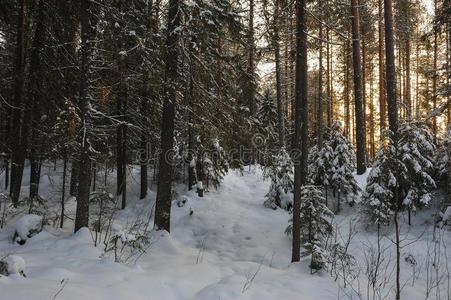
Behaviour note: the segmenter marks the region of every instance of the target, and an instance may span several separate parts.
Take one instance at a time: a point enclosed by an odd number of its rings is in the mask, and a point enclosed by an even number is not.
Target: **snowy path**
[[[15,253],[23,257],[27,264],[27,278],[13,277],[0,277],[0,299],[50,299],[62,288],[57,299],[156,299],[168,300],[175,299],[283,299],[287,298],[306,299],[336,299],[336,286],[328,276],[310,276],[306,262],[290,266],[291,240],[283,233],[290,216],[283,210],[274,211],[263,207],[262,202],[268,186],[261,178],[257,169],[256,174],[245,172],[243,176],[233,172],[226,176],[220,190],[208,192],[204,198],[199,198],[192,193],[187,195],[191,198],[186,207],[180,208],[174,205],[171,236],[156,232],[152,237],[153,243],[149,251],[132,267],[112,262],[110,258],[101,258],[102,249],[93,247],[91,235],[87,230],[72,235],[68,232],[44,232],[29,240],[26,245],[20,247],[10,243],[11,228],[0,232],[0,255]],[[136,201],[135,206],[122,213],[124,219],[151,207],[151,202],[144,203]],[[190,205],[194,210],[194,215],[189,215]]]
[[[176,221],[173,234],[177,238],[189,233],[182,229],[202,231],[208,229],[204,233],[206,249],[209,253],[215,253],[221,259],[225,260],[261,262],[264,257],[266,261],[273,257],[283,257],[277,265],[285,266],[289,265],[289,255],[285,255],[290,246],[290,241],[283,232],[288,220],[288,214],[281,210],[273,211],[262,206],[267,184],[258,181],[258,176],[248,175],[243,177],[231,176],[226,177],[224,183],[218,192],[213,191],[202,198],[193,197],[195,214],[188,220],[182,218],[181,223]]]

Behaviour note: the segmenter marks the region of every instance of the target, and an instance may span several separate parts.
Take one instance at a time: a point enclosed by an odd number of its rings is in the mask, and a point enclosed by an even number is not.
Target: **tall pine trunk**
[[[448,29],[446,35],[447,40],[446,41],[446,61],[447,69],[446,82],[449,90],[450,89],[451,89],[450,81],[451,73],[451,19],[447,24]],[[448,91],[447,100],[448,103],[447,108],[447,127],[449,131],[451,128],[451,91]],[[448,2],[448,5],[451,6],[451,2]],[[450,177],[450,181],[451,183],[451,179]]]
[[[392,4],[392,0],[384,0],[384,8],[385,30],[385,40],[386,62],[386,78],[387,82],[386,91],[387,97],[388,111],[389,127],[393,134],[397,134],[398,124],[398,112],[396,94],[396,77],[395,56],[393,30],[393,19]]]
[[[411,50],[410,41],[410,37],[407,37],[406,41],[405,42],[405,85],[404,98],[406,110],[406,119],[410,121],[412,118],[412,111],[411,92],[411,86],[410,79],[411,81],[410,68],[410,58]]]
[[[16,40],[14,80],[14,104],[12,122],[11,148],[12,152],[11,163],[11,175],[10,196],[14,205],[17,206],[19,200],[25,157],[25,149],[22,149],[21,144],[21,130],[23,122],[23,107],[25,69],[25,50],[27,31],[27,0],[21,0],[18,4],[18,10],[17,29]]]
[[[254,115],[256,113],[255,92],[255,80],[254,76],[255,68],[255,56],[254,33],[254,15],[255,5],[254,0],[249,0],[249,14],[247,38],[248,48],[248,58],[247,75],[249,76],[246,88],[245,95],[249,107],[250,115]]]
[[[379,100],[380,122],[380,132],[381,140],[383,137],[383,133],[385,129],[386,109],[386,102],[385,79],[384,56],[384,38],[382,21],[383,19],[383,8],[382,6],[383,0],[379,0],[378,3],[378,39],[379,37],[378,46],[379,72]]]
[[[277,126],[278,132],[278,140],[280,148],[284,147],[285,142],[284,135],[285,128],[284,121],[283,102],[282,89],[281,66],[280,43],[279,29],[280,25],[280,0],[276,0],[275,6],[274,21],[274,48],[276,75],[276,86],[277,108],[277,114],[278,122]]]
[[[149,124],[150,108],[150,102],[154,98],[150,84],[151,80],[150,71],[146,72],[146,81],[145,85],[144,90],[145,97],[141,101],[142,129],[140,145],[140,151],[141,155],[140,160],[140,199],[144,199],[147,195],[148,187],[148,167],[150,158],[149,143],[149,138],[148,140],[150,123]],[[146,25],[148,33],[152,33],[155,26],[155,21],[153,16],[155,9],[153,0],[149,0],[147,6],[147,21]]]
[[[172,180],[173,166],[167,155],[173,150],[174,136],[175,107],[177,99],[178,63],[178,42],[179,36],[177,30],[180,24],[179,6],[180,6],[179,0],[170,0],[168,12],[168,31],[165,46],[165,78],[164,97],[162,117],[161,146],[161,151],[159,163],[159,174],[155,213],[155,227],[159,230],[165,230],[170,232],[170,222],[172,195]]]
[[[306,0],[296,0],[296,7],[297,14],[296,23],[296,73],[295,100],[296,104],[295,109],[295,143],[298,155],[294,158],[295,166],[294,192],[293,211],[293,223],[292,258],[292,262],[298,262],[300,259],[300,248],[301,244],[300,235],[300,216],[301,192],[302,186],[307,182],[308,129],[308,86],[307,41],[306,10]]]
[[[362,72],[360,53],[360,17],[358,0],[351,0],[352,12],[352,36],[353,58],[354,76],[355,118],[355,126],[357,153],[356,152],[357,160],[357,174],[363,174],[366,170],[366,164],[365,153],[366,143],[365,120],[362,99],[362,85],[361,70]]]
[[[437,70],[438,62],[438,29],[434,28],[434,38],[433,59],[433,69],[432,86],[432,90],[433,110],[435,111],[437,107],[437,88],[438,74]],[[437,137],[438,129],[437,122],[437,118],[435,115],[432,119],[433,123],[433,132],[434,138],[436,141]],[[437,14],[437,0],[434,0],[434,10],[436,16]]]
[[[447,23],[446,40],[446,64],[447,68],[446,73],[446,84],[448,87],[448,96],[446,97],[448,102],[447,115],[446,113],[447,118],[446,119],[447,123],[446,123],[448,131],[449,130],[451,130],[451,84],[450,86],[451,81],[450,76],[451,78],[451,20]],[[451,1],[448,1],[448,6],[451,7]],[[450,181],[451,183],[451,179],[450,177]]]
[[[420,46],[420,42],[417,42],[416,53],[416,67],[415,74],[416,78],[415,97],[415,118],[419,119],[420,117],[420,95],[419,90],[420,90],[419,71],[419,64],[420,66],[419,58]]]
[[[332,84],[331,67],[331,56],[330,58],[331,51],[331,47],[329,42],[330,40],[330,30],[328,26],[326,29],[326,41],[327,39],[326,48],[326,73],[327,99],[328,103],[327,110],[327,126],[330,127],[332,126],[333,116]],[[326,19],[329,20],[329,18]]]
[[[346,44],[344,48],[344,57],[345,61],[344,68],[344,82],[344,109],[345,115],[344,117],[345,121],[344,128],[345,136],[349,139],[351,139],[350,128],[351,126],[350,122],[351,118],[350,105],[350,86],[349,88],[350,75],[349,68],[350,70],[349,61],[349,57],[350,49],[349,51],[350,46],[348,41]]]
[[[392,0],[384,0],[385,39],[386,59],[387,98],[389,126],[390,130],[393,134],[393,140],[395,149],[397,148],[398,112],[396,94],[396,73],[394,48],[393,23]],[[400,237],[398,217],[399,204],[398,197],[398,186],[396,186],[394,193],[394,215],[395,233],[396,239],[395,243],[396,249],[396,300],[400,299],[400,292],[401,288],[400,283]]]
[[[140,199],[144,199],[147,195],[148,185],[148,164],[150,157],[148,141],[148,134],[149,124],[148,120],[149,114],[149,99],[144,97],[141,101],[142,125],[142,131],[140,139],[141,139],[140,144],[140,155],[141,153],[140,162]],[[150,93],[147,93],[148,97]],[[148,87],[145,89],[149,89]]]
[[[318,86],[317,121],[317,141],[318,149],[321,149],[323,141],[323,132],[324,128],[323,121],[323,47],[322,43],[323,37],[323,33],[322,20],[320,20],[319,29],[319,56],[318,79]]]
[[[372,61],[370,61],[369,86],[370,93],[369,98],[369,110],[370,108],[369,122],[370,146],[369,157],[373,160],[375,156],[375,130],[374,109],[374,71],[373,73],[374,66]]]
[[[31,115],[30,124],[32,124],[31,128],[30,149],[30,184],[29,197],[31,205],[38,198],[41,166],[40,149],[41,140],[39,134],[39,129],[41,117],[41,105],[45,104],[41,102],[42,95],[41,91],[43,90],[41,75],[42,69],[41,59],[42,60],[41,54],[42,50],[45,32],[45,22],[44,2],[39,0],[37,23],[33,39],[30,63],[30,77],[28,94],[31,110]]]
[[[73,159],[71,169],[70,187],[69,194],[72,196],[76,196],[78,191],[78,187],[79,169],[79,165],[78,158],[74,158],[76,159]]]
[[[80,0],[80,16],[81,38],[81,46],[80,50],[81,54],[79,97],[78,108],[79,106],[82,127],[78,138],[79,142],[78,165],[78,180],[77,203],[75,225],[74,231],[77,232],[80,228],[89,226],[89,203],[91,176],[91,147],[90,143],[91,127],[90,111],[91,101],[90,95],[91,81],[92,56],[94,51],[96,18],[98,17],[93,13],[94,5],[90,0]]]
[[[117,91],[116,90],[117,100],[116,106],[118,118],[122,121],[117,128],[116,139],[116,152],[117,182],[117,195],[122,197],[121,209],[124,209],[126,205],[127,169],[126,132],[127,132],[126,121],[128,89],[127,77],[125,73],[127,69],[127,57],[119,54],[116,58],[117,64],[115,72]],[[120,32],[117,36],[115,53],[119,53],[128,47],[120,37]],[[123,9],[124,2],[121,0],[116,3],[119,12],[123,13]]]

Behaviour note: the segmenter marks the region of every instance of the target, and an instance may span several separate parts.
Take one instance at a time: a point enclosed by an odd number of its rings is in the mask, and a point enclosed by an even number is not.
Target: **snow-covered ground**
[[[349,251],[356,257],[355,276],[345,282],[340,274],[318,273],[311,275],[308,267],[309,261],[306,257],[299,264],[291,264],[291,239],[283,233],[290,217],[286,211],[266,209],[262,204],[269,185],[261,177],[261,171],[257,168],[245,172],[230,171],[219,190],[206,193],[204,198],[199,198],[192,192],[184,191],[182,186],[178,187],[178,197],[187,196],[189,200],[184,207],[178,207],[174,201],[170,235],[152,231],[150,238],[151,244],[145,253],[124,263],[115,263],[111,253],[105,256],[103,245],[95,247],[92,234],[87,228],[72,235],[72,223],[68,220],[63,231],[47,225],[44,231],[32,237],[22,246],[12,243],[15,219],[10,219],[6,228],[0,231],[0,258],[10,254],[24,258],[26,278],[15,274],[8,277],[0,277],[0,299],[153,299],[157,300],[184,299],[259,299],[365,299],[374,292],[367,288],[366,262],[377,247],[377,236],[375,230],[366,227],[355,207],[345,207],[334,221],[340,229],[335,238],[345,244],[350,235]],[[438,231],[439,243],[432,243],[433,215],[437,210],[433,207],[414,216],[412,226],[402,225],[403,248],[401,265],[403,290],[402,295],[404,299],[426,299],[427,285],[430,290],[430,299],[449,299],[449,276],[445,273],[451,249],[450,231]],[[116,215],[115,222],[125,228],[139,217],[146,220],[154,205],[155,192],[151,192],[145,200],[138,200],[138,182],[131,175],[128,207]],[[381,265],[379,287],[380,299],[393,299],[395,250],[391,241],[392,229],[383,229],[385,236],[381,241],[383,261]],[[43,196],[53,199],[55,211],[59,209],[57,202],[58,173],[53,174],[51,167],[45,168],[50,175],[43,176],[42,192]],[[69,216],[73,215],[75,204],[71,198],[67,204]],[[434,287],[434,276],[440,277],[439,289]],[[362,187],[365,181],[364,176],[357,180]],[[132,175],[138,175],[134,169]]]

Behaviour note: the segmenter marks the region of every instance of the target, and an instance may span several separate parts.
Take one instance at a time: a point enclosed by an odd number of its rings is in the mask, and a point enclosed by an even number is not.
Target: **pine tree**
[[[325,204],[325,199],[319,187],[311,185],[305,185],[302,189],[302,193],[301,197],[303,200],[300,209],[300,226],[299,231],[300,235],[300,239],[305,249],[304,255],[311,255],[311,260],[310,267],[312,270],[320,270],[324,268],[327,260],[326,238],[333,232],[332,219],[334,215]],[[293,227],[294,225],[291,218],[290,224],[286,229],[286,234],[291,235],[293,234]]]

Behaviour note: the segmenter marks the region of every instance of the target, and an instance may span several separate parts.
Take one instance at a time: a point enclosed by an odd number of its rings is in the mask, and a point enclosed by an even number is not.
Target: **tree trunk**
[[[12,151],[11,164],[11,177],[10,196],[14,206],[17,206],[19,200],[25,157],[25,149],[22,149],[21,144],[21,132],[23,120],[22,116],[23,114],[23,105],[25,69],[25,53],[27,30],[27,0],[20,0],[18,6],[17,33],[16,40],[14,90],[14,103],[12,123],[11,147]]]
[[[295,129],[295,148],[300,155],[294,158],[295,166],[294,192],[293,211],[293,227],[292,258],[292,262],[298,262],[300,259],[300,248],[301,244],[300,237],[300,215],[301,193],[302,186],[306,184],[307,174],[308,136],[308,75],[307,52],[307,37],[306,14],[306,0],[296,0],[297,17],[296,43],[296,87],[295,94],[296,106]]]
[[[448,29],[446,35],[447,38],[446,43],[446,61],[447,69],[446,82],[449,90],[450,89],[451,89],[450,81],[451,73],[451,21],[449,21],[447,25]],[[447,100],[448,103],[447,108],[447,129],[450,130],[451,128],[451,91],[448,91]],[[450,2],[447,4],[451,6]],[[451,181],[451,176],[449,176],[450,178],[450,183]]]
[[[141,155],[139,159],[140,167],[140,199],[144,199],[147,195],[148,185],[148,164],[150,157],[148,141],[148,133],[149,125],[148,127],[149,105],[149,99],[143,98],[141,104],[142,122],[141,145],[140,153]]]
[[[386,100],[385,81],[384,58],[384,38],[382,21],[383,19],[383,11],[382,4],[383,0],[378,0],[378,31],[379,41],[378,45],[379,73],[379,99],[380,121],[380,134],[381,140],[383,137],[383,133],[385,129],[386,109]]]
[[[365,119],[362,100],[362,85],[361,72],[360,49],[360,17],[358,0],[351,0],[352,12],[352,32],[353,56],[354,78],[355,115],[355,120],[356,126],[355,126],[357,150],[357,174],[363,174],[366,170],[366,161],[365,154],[366,142]]]
[[[123,153],[122,148],[123,143],[122,140],[123,139],[122,132],[122,125],[119,125],[116,131],[116,195],[119,196],[122,194],[123,186],[123,179],[124,181],[122,154]],[[122,111],[121,106],[121,101],[118,96],[117,103],[117,115],[120,116]]]
[[[30,203],[33,203],[38,197],[40,178],[41,161],[40,154],[40,146],[41,140],[39,135],[39,131],[41,116],[41,102],[43,86],[41,85],[42,79],[41,71],[42,73],[41,55],[45,32],[45,25],[44,21],[45,17],[44,7],[44,1],[39,1],[37,23],[33,39],[32,50],[30,62],[30,78],[28,94],[28,105],[31,109],[29,124],[31,124],[31,143],[23,143],[25,148],[27,144],[29,144],[30,152],[30,186],[29,195]],[[24,132],[24,137],[27,135]]]
[[[317,141],[318,149],[322,149],[323,139],[323,131],[324,127],[323,122],[323,86],[323,44],[322,46],[323,35],[322,20],[319,25],[319,56],[318,79],[318,101],[317,106],[318,104],[317,111]]]
[[[74,159],[72,162],[71,170],[70,189],[69,194],[72,196],[76,196],[78,191],[78,186],[79,168],[79,164],[78,159]]]
[[[77,232],[80,228],[89,226],[89,203],[91,175],[91,148],[89,137],[91,133],[90,105],[90,90],[92,83],[90,78],[95,40],[95,25],[97,16],[93,14],[93,5],[98,5],[88,0],[80,0],[80,16],[81,38],[81,46],[80,50],[81,54],[80,77],[79,96],[79,107],[82,127],[80,131],[79,140],[80,144],[79,159],[77,202],[75,225],[74,231]]]
[[[4,190],[6,191],[8,189],[9,185],[9,159],[6,157],[4,160],[5,173],[4,182]]]
[[[345,136],[349,139],[351,139],[350,128],[351,127],[350,122],[350,94],[349,79],[350,75],[349,68],[350,68],[349,63],[349,55],[350,49],[349,42],[346,42],[346,46],[344,47],[345,71],[344,69],[345,74],[344,79],[345,80],[344,85],[344,105],[345,115],[344,117],[345,121],[344,128]]]
[[[65,208],[65,190],[67,171],[67,151],[65,148],[63,158],[63,168],[62,183],[61,202],[61,211],[60,228],[63,228],[64,224]]]
[[[398,127],[398,112],[396,94],[396,73],[395,60],[394,47],[393,24],[392,0],[384,0],[384,9],[385,31],[385,38],[386,60],[386,74],[387,84],[386,91],[387,95],[388,111],[389,127],[392,133],[396,135]]]
[[[58,54],[62,62],[62,65],[65,66],[61,72],[63,86],[62,95],[65,100],[65,106],[71,106],[75,104],[76,93],[78,81],[78,68],[77,63],[78,55],[76,49],[78,42],[79,20],[79,3],[66,1],[58,1],[59,9],[64,17],[61,19],[64,20],[61,41],[62,47],[58,47],[60,52]],[[68,148],[65,148],[66,165],[70,157],[74,156],[71,163],[69,196],[76,196],[78,188],[78,160],[75,153],[70,153]],[[75,134],[70,132],[69,121],[66,130],[67,137],[66,144],[75,138]]]
[[[406,119],[409,121],[413,120],[412,119],[412,111],[411,94],[410,73],[410,56],[411,52],[410,41],[410,37],[408,37],[405,42],[405,95],[404,99],[406,108]]]
[[[403,59],[402,58],[401,43],[398,38],[398,42],[397,40],[398,47],[394,49],[397,50],[399,54],[395,57],[398,58],[398,68],[396,74],[398,77],[398,84],[396,85],[397,89],[397,101],[399,102],[400,106],[400,108],[398,105],[398,113],[400,118],[402,119],[404,115],[404,109],[403,80],[402,76],[404,64],[402,63]]]
[[[401,288],[400,283],[400,245],[400,232],[398,216],[398,208],[395,208],[394,218],[395,230],[395,236],[396,256],[396,298],[394,299],[399,300],[400,298],[400,292]]]
[[[193,107],[192,105],[194,89],[193,76],[192,70],[192,65],[190,65],[190,70],[191,74],[190,76],[188,89],[187,96],[187,104],[189,108],[188,111],[188,161],[189,159],[188,166],[188,190],[192,190],[192,185],[196,182],[195,173],[195,166],[192,166],[191,163],[195,157],[195,153],[194,130],[192,122],[192,112],[191,108]]]
[[[421,43],[417,42],[416,53],[416,68],[415,73],[416,71],[416,83],[415,94],[416,92],[415,98],[416,96],[415,105],[415,116],[418,120],[420,117],[420,103],[419,92],[420,88],[419,73],[419,60],[420,44]]]
[[[274,45],[275,57],[276,79],[276,87],[277,107],[277,111],[278,123],[277,127],[278,131],[278,140],[280,148],[284,147],[285,143],[284,134],[285,127],[284,122],[283,102],[282,92],[281,71],[280,44],[279,30],[280,24],[280,16],[279,12],[280,0],[276,0],[275,6],[274,21]]]
[[[291,111],[292,109],[290,105],[291,103],[290,85],[291,83],[289,64],[289,48],[288,50],[290,33],[289,26],[288,27],[289,23],[286,17],[284,20],[285,29],[284,36],[284,95],[286,119],[288,122],[287,126],[290,127],[291,125],[290,121],[291,119]]]
[[[367,91],[366,87],[367,79],[367,73],[366,50],[365,41],[366,40],[362,39],[362,71],[362,101],[363,121],[365,125],[365,142],[369,141],[368,140],[367,136],[368,134],[367,129],[368,131],[368,127],[367,125],[368,123],[366,115],[368,106],[367,99]],[[365,151],[365,158],[369,157],[368,156],[369,150],[369,146],[367,142],[364,149]]]
[[[180,6],[179,0],[170,0],[168,14],[168,33],[165,46],[165,63],[166,67],[165,72],[164,101],[163,105],[161,143],[161,151],[159,167],[159,175],[155,213],[155,225],[156,229],[170,231],[170,220],[172,196],[172,181],[173,165],[168,156],[173,149],[174,131],[175,109],[177,98],[176,91],[177,93],[178,70],[177,66],[178,56],[178,42],[179,36],[176,30],[180,23],[179,5]]]
[[[369,80],[370,88],[369,102],[370,116],[369,115],[370,121],[369,120],[370,124],[369,123],[370,130],[369,135],[370,133],[370,151],[369,155],[371,159],[371,161],[374,159],[376,150],[375,149],[375,130],[374,109],[374,99],[373,101],[374,95],[374,76],[373,69],[374,71],[374,66],[372,62],[370,62],[371,67],[370,68]]]
[[[438,29],[434,29],[434,41],[433,62],[433,69],[432,86],[432,90],[433,110],[435,111],[437,107],[437,86],[438,72],[437,68],[438,50]],[[437,118],[435,115],[432,119],[433,123],[433,132],[434,138],[436,141],[437,137],[438,128],[437,125]],[[434,10],[436,16],[437,14],[437,0],[434,0]]]
[[[93,193],[94,192],[96,191],[97,175],[97,164],[98,163],[94,162],[92,164],[92,180],[91,185]]]
[[[150,84],[151,79],[149,75],[146,75],[146,81],[144,89],[145,97],[141,101],[142,129],[140,145],[140,179],[140,199],[144,199],[147,195],[148,185],[148,168],[150,156],[148,134],[149,136],[149,118],[150,114],[149,107],[149,103],[151,99],[153,100]],[[147,4],[147,17],[148,17],[146,25],[148,33],[152,33],[154,28],[154,23],[155,23],[153,15],[155,9],[153,0],[149,0]]]
[[[327,110],[327,126],[330,128],[332,125],[333,116],[332,101],[331,89],[332,87],[330,67],[331,62],[330,55],[330,31],[328,26],[326,29],[326,41],[327,39],[326,48],[326,78],[327,84],[326,82],[327,90],[327,99],[328,103]],[[329,20],[329,18],[326,19]]]
[[[386,55],[386,67],[387,89],[388,114],[390,131],[393,133],[394,148],[397,149],[398,112],[396,94],[396,74],[394,50],[393,27],[393,23],[392,0],[384,0],[385,37]],[[394,208],[394,219],[396,235],[396,300],[400,299],[400,242],[399,231],[398,212],[399,208],[398,197],[398,186],[395,187]]]
[[[32,203],[37,200],[38,200],[39,194],[39,186],[41,170],[41,161],[34,156],[33,157],[30,161],[30,184],[29,197],[29,201]]]
[[[255,5],[254,0],[249,0],[249,18],[247,39],[248,47],[248,67],[247,72],[249,77],[247,82],[248,86],[246,88],[246,94],[245,96],[249,106],[250,115],[254,116],[256,112],[255,93],[255,80],[254,76],[255,68],[255,56],[254,33],[254,13]]]

